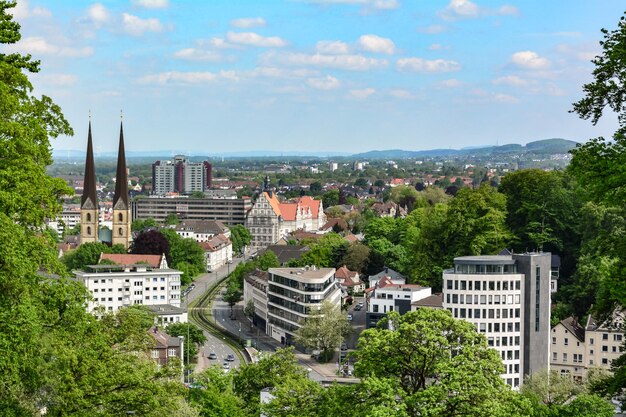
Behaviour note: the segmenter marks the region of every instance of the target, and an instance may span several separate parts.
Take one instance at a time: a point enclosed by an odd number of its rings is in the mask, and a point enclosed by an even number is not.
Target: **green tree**
[[[535,373],[525,379],[521,391],[523,395],[532,399],[537,403],[542,403],[550,407],[564,404],[573,397],[580,394],[584,391],[584,386],[575,382],[571,377],[562,375],[556,371],[550,371],[546,369]]]
[[[347,247],[348,243],[343,237],[336,233],[331,232],[318,239],[305,242],[310,248],[310,250],[302,256],[298,264],[302,266],[307,265],[314,265],[320,267],[336,267],[335,262],[340,262],[344,252],[342,252],[341,256],[337,256],[339,252],[344,251]]]
[[[195,191],[191,193],[190,197],[192,198],[201,199],[206,197],[206,195],[201,191]]]
[[[183,271],[183,275],[181,279],[184,285],[191,282],[195,276],[206,271],[206,263],[204,251],[200,245],[193,239],[180,237],[173,229],[162,229],[161,232],[167,240],[170,246],[169,261],[169,265],[174,268]]]
[[[223,300],[229,304],[231,311],[231,316],[232,314],[234,305],[240,301],[242,297],[242,293],[240,288],[234,280],[230,280],[227,288],[223,296]]]
[[[248,229],[247,229],[242,225],[237,225],[230,227],[232,246],[233,253],[238,254],[242,253],[244,249],[251,241],[252,237]]]
[[[323,194],[322,199],[323,207],[327,208],[330,207],[335,206],[339,204],[339,190],[337,189],[332,189]]]
[[[486,338],[477,332],[471,323],[454,319],[447,310],[420,309],[401,316],[396,312],[391,312],[376,328],[368,329],[361,334],[355,354],[355,373],[366,381],[370,379],[388,384],[392,394],[406,409],[409,416],[497,416],[524,415],[524,402],[512,401],[515,395],[502,380],[500,374],[503,369],[498,353],[487,346]]]
[[[361,243],[357,242],[350,245],[347,250],[341,262],[344,265],[350,270],[359,272],[361,274],[365,273],[367,269],[370,257],[370,249],[365,245]]]
[[[244,413],[244,402],[233,392],[233,378],[232,373],[225,373],[219,368],[214,366],[206,369],[200,374],[194,376],[195,382],[201,386],[198,388],[191,388],[189,394],[189,402],[199,408],[203,417],[221,417],[225,416],[234,417],[245,417],[249,414]]]
[[[147,218],[149,219],[141,220],[143,219],[138,219],[132,222],[131,229],[134,232],[140,232],[146,229],[152,228],[156,228],[158,226],[156,222],[153,218]]]
[[[36,416],[44,406],[49,416],[121,415],[131,409],[139,415],[175,414],[183,393],[173,384],[161,377],[154,363],[145,355],[125,351],[123,345],[113,343],[119,335],[84,309],[88,293],[84,286],[67,278],[64,266],[58,260],[54,243],[42,232],[45,218],[56,218],[60,210],[61,196],[71,193],[64,181],[47,176],[46,167],[52,163],[50,139],[74,133],[57,106],[48,96],[34,97],[26,73],[38,72],[39,64],[27,55],[0,53],[0,185],[0,327],[0,376],[0,408],[5,416]],[[20,40],[19,26],[9,12],[16,2],[0,1],[0,44],[14,44]]]
[[[179,222],[179,220],[176,214],[174,213],[169,213],[166,217],[164,221],[164,224],[168,226],[170,226],[177,225]]]
[[[184,358],[185,362],[189,363],[191,359],[197,355],[199,346],[205,343],[207,339],[203,331],[193,324],[191,323],[171,323],[165,328],[165,332],[171,336],[176,337],[181,336],[185,336]]]
[[[61,260],[65,265],[68,271],[84,269],[83,268],[88,265],[93,265],[97,264],[101,254],[104,253],[126,253],[125,248],[121,245],[115,245],[112,247],[100,242],[89,242],[81,245],[76,249],[64,255]]]
[[[308,313],[308,317],[296,333],[296,343],[314,350],[320,351],[320,361],[326,361],[332,359],[334,350],[339,347],[346,337],[350,334],[352,330],[346,315],[336,306],[325,300],[319,307],[319,309],[312,307]]]
[[[318,181],[311,183],[309,187],[310,194],[315,196],[320,194],[322,190],[322,184]]]
[[[274,353],[262,357],[259,362],[240,367],[233,371],[233,389],[236,395],[242,400],[245,405],[246,415],[253,416],[259,415],[260,411],[260,403],[259,399],[261,390],[274,388],[278,386],[284,381],[288,379],[297,379],[306,377],[306,373],[304,369],[299,366],[292,347],[278,350]]]
[[[254,263],[257,268],[261,270],[266,271],[270,268],[275,268],[280,266],[279,260],[274,252],[270,250],[266,250],[254,260]]]

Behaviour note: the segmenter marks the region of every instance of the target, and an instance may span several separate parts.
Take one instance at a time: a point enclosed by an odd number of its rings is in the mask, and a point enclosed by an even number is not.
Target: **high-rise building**
[[[454,317],[473,323],[478,331],[486,336],[490,346],[497,350],[501,357],[505,368],[502,378],[512,387],[519,387],[525,376],[549,367],[550,353],[549,339],[550,333],[550,307],[551,253],[534,253],[516,254],[504,253],[499,255],[489,256],[469,256],[454,258],[454,268],[443,272],[443,307],[451,311]]]
[[[212,165],[207,161],[197,163],[191,162],[185,155],[176,155],[172,160],[164,161],[156,161],[152,166],[153,194],[158,195],[164,195],[170,193],[190,194],[196,191],[203,191],[210,188],[212,180]]]

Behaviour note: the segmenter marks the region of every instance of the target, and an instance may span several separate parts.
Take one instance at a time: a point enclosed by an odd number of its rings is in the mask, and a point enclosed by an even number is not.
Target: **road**
[[[241,365],[237,353],[219,338],[204,330],[207,341],[199,350],[198,364],[195,371],[200,371],[208,366],[217,365],[222,366],[226,358],[231,353],[236,359],[230,363],[231,368],[235,368]],[[228,275],[232,269],[234,269],[241,259],[233,259],[233,263],[225,265],[213,272],[202,274],[194,280],[195,288],[187,294],[183,301],[181,308],[187,308],[189,304],[204,294],[210,286],[220,279]],[[212,352],[216,353],[218,359],[212,360],[208,359],[208,355]]]

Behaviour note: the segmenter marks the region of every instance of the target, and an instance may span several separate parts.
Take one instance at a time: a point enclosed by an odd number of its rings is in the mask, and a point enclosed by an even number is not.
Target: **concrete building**
[[[380,319],[390,312],[395,311],[401,315],[419,308],[418,302],[432,296],[431,288],[414,284],[396,283],[390,277],[386,276],[376,282],[375,286],[371,287],[366,290],[366,328],[375,327]]]
[[[172,323],[184,323],[188,322],[188,314],[187,310],[168,304],[157,304],[153,305],[148,305],[147,307],[155,316],[155,325],[166,326]]]
[[[181,220],[208,220],[219,221],[229,226],[240,224],[244,224],[246,220],[246,215],[252,206],[250,198],[199,198],[177,197],[165,197],[152,196],[145,198],[138,198],[132,202],[132,216],[133,220],[140,219],[144,220],[150,218],[154,219],[158,222],[163,222],[169,214],[174,214]]]
[[[551,353],[550,368],[564,375],[570,375],[574,379],[578,381],[583,381],[586,373],[585,354],[585,330],[574,317],[568,317],[560,322],[551,329]]]
[[[96,265],[89,265],[82,271],[74,271],[77,280],[87,288],[93,297],[88,303],[87,309],[91,312],[100,308],[106,311],[117,311],[123,307],[137,304],[146,305],[157,305],[168,304],[180,308],[180,288],[181,284],[180,277],[183,272],[168,268],[165,256],[157,255],[101,254],[100,263]],[[102,263],[104,259],[106,263]]]
[[[152,166],[152,172],[153,194],[158,195],[165,195],[169,193],[173,193],[190,194],[196,191],[203,192],[211,187],[212,177],[212,165],[207,161],[193,163],[185,155],[176,155],[172,160],[164,161],[156,161]]]
[[[478,331],[486,335],[489,345],[498,351],[506,368],[501,377],[513,388],[519,387],[523,380],[524,376],[549,367],[550,356],[549,336],[550,332],[551,278],[551,253],[526,253],[524,254],[505,254],[489,256],[470,256],[454,258],[454,268],[443,272],[443,307],[451,311],[454,317],[473,323]]]
[[[245,308],[246,307],[251,304],[254,308],[254,313],[252,317],[252,323],[265,332],[267,328],[267,313],[268,305],[267,301],[268,273],[265,271],[257,270],[252,273],[244,277],[243,300]]]
[[[300,328],[302,323],[308,316],[311,310],[319,307],[326,300],[339,309],[341,304],[341,288],[335,277],[335,268],[327,268],[305,267],[303,268],[270,268],[267,273],[267,281],[262,274],[252,274],[244,280],[244,303],[252,299],[255,306],[255,318],[258,326],[262,326],[265,320],[265,332],[276,340],[287,345],[293,344],[296,331]]]

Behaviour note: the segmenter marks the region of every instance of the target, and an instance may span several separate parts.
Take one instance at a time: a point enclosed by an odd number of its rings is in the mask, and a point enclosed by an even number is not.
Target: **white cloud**
[[[469,0],[451,0],[447,7],[439,12],[439,16],[445,20],[452,21],[456,20],[476,18],[484,16],[495,15],[501,15],[505,16],[518,15],[519,11],[515,6],[509,5],[504,5],[497,9],[481,7]]]
[[[380,10],[390,10],[398,8],[400,5],[397,0],[304,0],[307,2],[312,4],[327,5],[336,5],[340,4],[347,5],[358,5],[362,7],[362,11],[365,12]]]
[[[534,69],[532,70],[544,69],[550,66],[550,63],[548,59],[540,56],[535,52],[531,51],[521,51],[513,54],[511,58],[512,62],[519,67],[527,69]]]
[[[433,24],[435,25],[433,25],[428,26],[419,28],[416,30],[420,33],[429,34],[438,34],[443,32],[446,31],[446,27],[442,25]]]
[[[306,80],[307,85],[313,88],[323,90],[329,90],[338,88],[340,85],[340,81],[336,78],[329,75],[324,76],[326,77],[318,78],[310,78]]]
[[[495,85],[507,85],[520,87],[518,86],[524,86],[528,85],[528,81],[521,78],[515,75],[510,75],[508,76],[504,76],[496,79],[491,82]]]
[[[589,62],[601,53],[597,45],[582,44],[576,45],[558,44],[555,49],[559,53],[564,55],[567,57],[575,59],[579,61]]]
[[[473,97],[474,101],[483,102],[491,102],[512,104],[520,102],[518,98],[510,95],[498,93],[494,93],[483,90],[478,88],[470,91],[470,93]]]
[[[221,70],[219,74],[220,77],[226,79],[234,81],[239,81],[240,78],[237,72],[232,70]]]
[[[256,67],[250,74],[250,76],[255,77],[282,78],[296,78],[311,77],[319,74],[317,71],[305,69],[297,69],[293,70],[281,68],[273,67]]]
[[[433,60],[427,60],[420,58],[412,57],[410,58],[404,58],[398,59],[396,65],[398,70],[402,71],[419,72],[428,72],[432,73],[445,72],[451,72],[458,71],[462,68],[459,63],[455,61],[439,59]]]
[[[185,72],[171,71],[155,74],[147,75],[138,79],[138,82],[142,84],[195,84],[215,81],[218,77],[215,73],[209,72]]]
[[[87,19],[98,27],[108,22],[110,18],[110,14],[106,8],[106,7],[99,3],[93,3],[87,10]]]
[[[237,44],[260,47],[283,47],[287,45],[287,42],[279,37],[264,37],[256,33],[252,32],[228,32],[226,37],[228,41],[232,43]]]
[[[223,61],[224,57],[219,53],[215,51],[201,49],[199,48],[184,48],[174,53],[174,57],[176,58],[193,61],[199,61],[216,62]]]
[[[56,86],[69,86],[73,85],[78,81],[78,77],[72,74],[47,74],[40,77],[40,78],[44,84]]]
[[[376,35],[370,34],[360,36],[357,42],[359,49],[370,52],[392,54],[395,52],[395,45],[393,41],[389,39],[380,37]]]
[[[401,89],[394,89],[389,91],[389,94],[393,97],[401,99],[410,99],[414,98],[414,95],[409,92],[409,91]]]
[[[347,54],[350,52],[350,48],[348,44],[344,42],[340,41],[319,41],[316,45],[316,51],[320,53],[327,54]]]
[[[367,88],[363,89],[358,89],[350,90],[350,95],[354,98],[362,100],[367,98],[376,92],[376,90],[372,88]]]
[[[14,18],[19,20],[24,19],[30,17],[49,17],[53,15],[50,10],[43,7],[39,7],[29,8],[29,0],[19,0],[14,8],[8,10],[9,13],[13,15]]]
[[[284,65],[301,66],[309,66],[339,69],[357,71],[364,71],[374,69],[385,68],[388,64],[387,60],[371,58],[356,54],[346,55],[334,55],[316,54],[312,55],[301,53],[287,53],[281,54],[271,53],[264,56],[263,60],[267,62],[276,61]]]
[[[53,55],[61,57],[85,57],[93,55],[93,48],[89,47],[77,47],[63,46],[52,44],[42,37],[28,37],[22,39],[16,44],[7,46],[6,49],[17,52],[18,51],[26,52],[36,55]]]
[[[441,81],[439,84],[441,87],[450,88],[454,88],[458,87],[462,85],[461,81],[460,81],[457,79],[451,78],[453,79],[449,79]]]
[[[146,32],[163,32],[163,26],[159,20],[155,18],[151,18],[143,19],[133,15],[127,13],[123,13],[122,18],[124,31],[133,36],[138,36],[142,35]]]
[[[163,8],[167,8],[169,5],[169,1],[167,0],[133,0],[132,3],[136,6],[152,9]]]
[[[255,17],[253,18],[243,18],[235,19],[230,21],[230,26],[238,28],[244,28],[261,27],[266,26],[266,20],[260,17]]]
[[[432,44],[427,48],[432,51],[439,50],[449,49],[449,47],[441,44],[435,43],[436,44]]]

